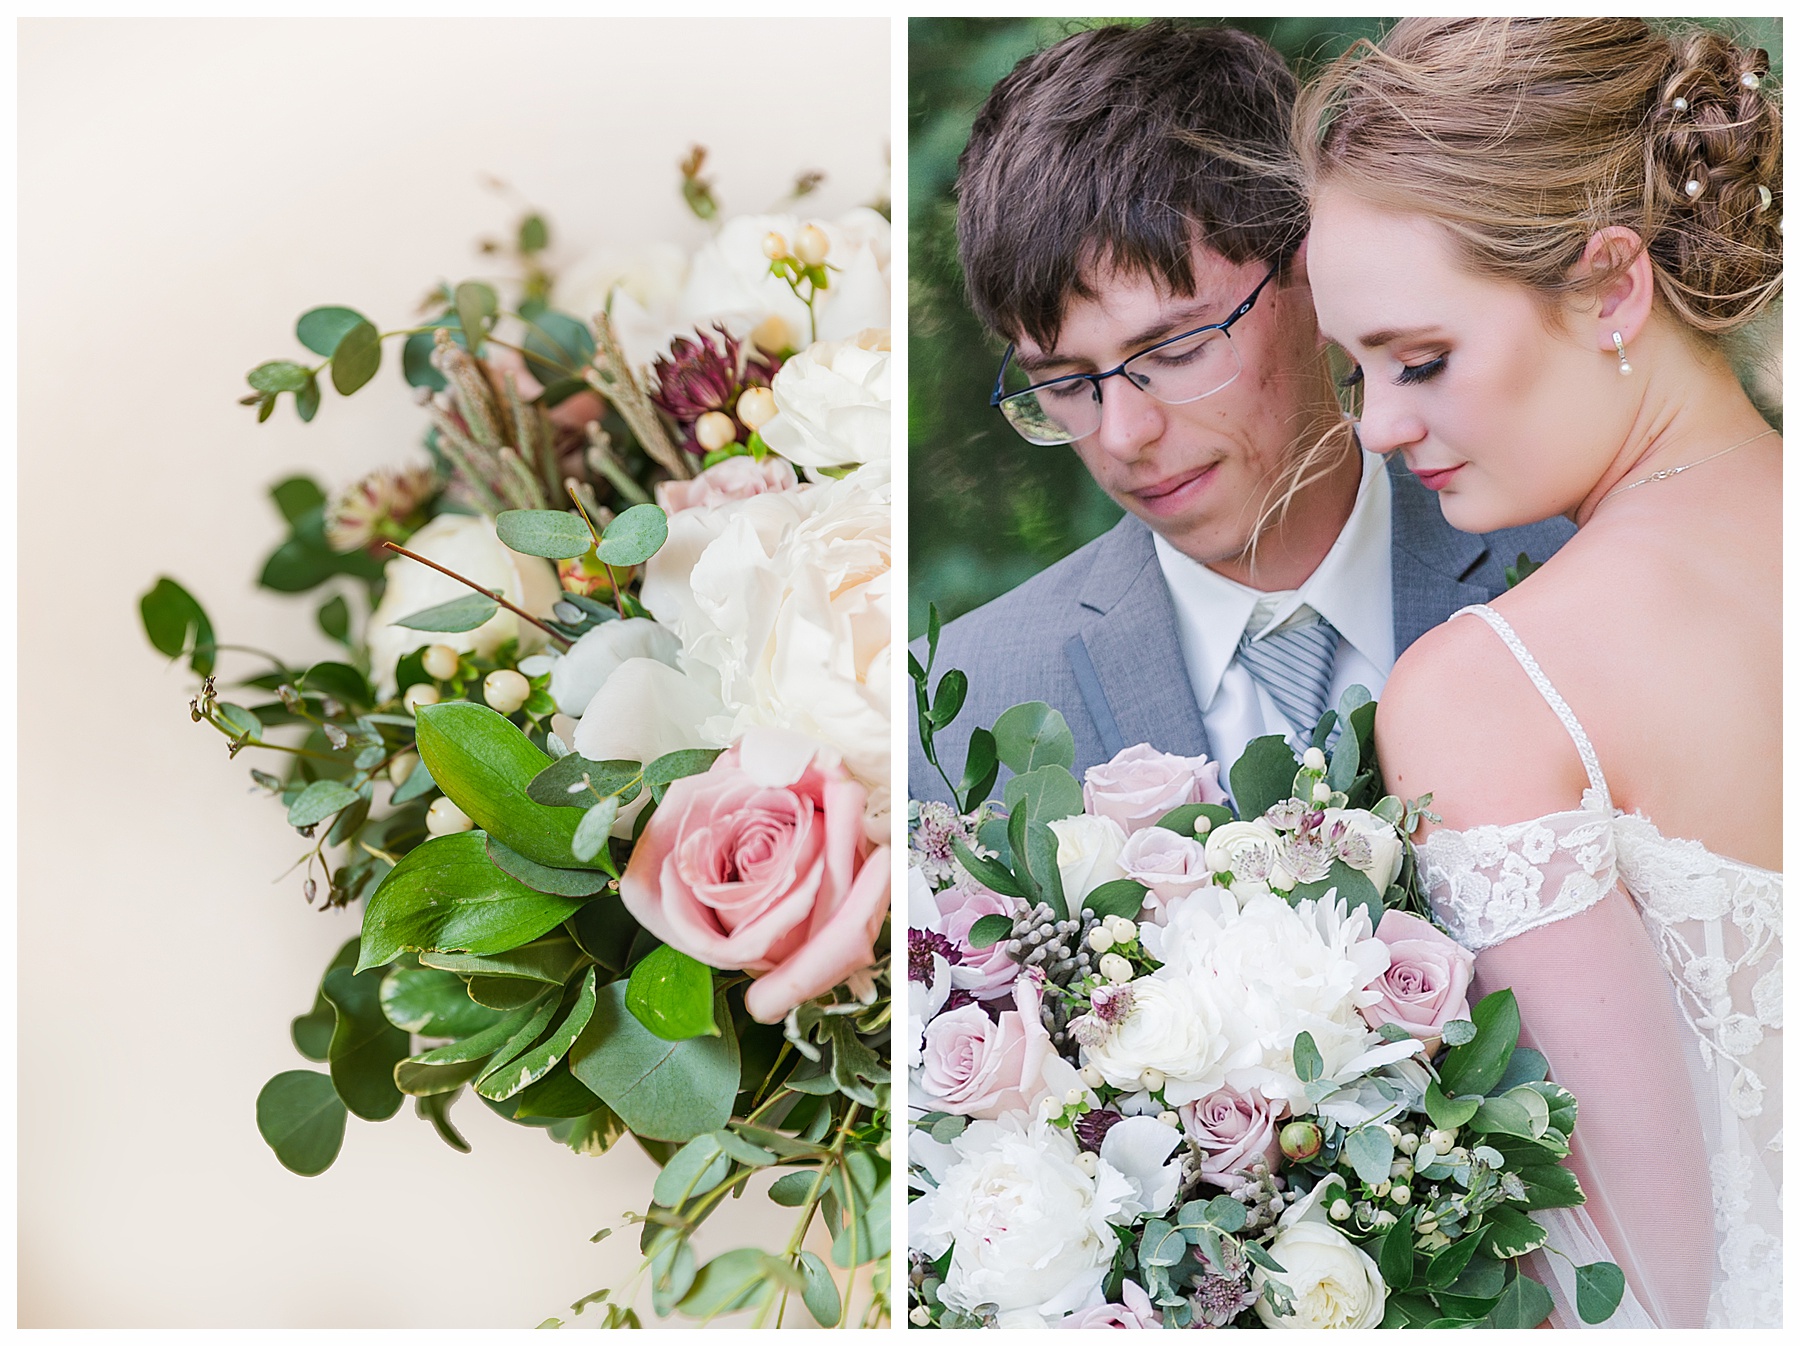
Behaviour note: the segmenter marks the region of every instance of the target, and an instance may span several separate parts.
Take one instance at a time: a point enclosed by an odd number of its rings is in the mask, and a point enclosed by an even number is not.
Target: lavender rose
[[[1002,940],[978,951],[969,945],[970,932],[976,921],[987,915],[1012,916],[1014,901],[971,880],[964,880],[934,896],[941,919],[938,927],[960,954],[960,960],[951,968],[951,985],[968,991],[978,999],[996,998],[1010,991],[1019,972],[1019,963],[1006,953],[1006,941]]]
[[[1254,1088],[1242,1093],[1227,1087],[1178,1109],[1186,1135],[1202,1150],[1201,1176],[1208,1182],[1223,1186],[1232,1175],[1248,1174],[1258,1161],[1276,1167],[1279,1151],[1277,1122],[1289,1112],[1285,1100],[1272,1103]]]
[[[1162,920],[1172,905],[1212,880],[1204,844],[1164,828],[1151,826],[1132,833],[1118,857],[1118,863],[1128,877],[1147,886],[1146,905],[1155,920]]]
[[[1107,763],[1087,769],[1083,791],[1086,813],[1114,819],[1128,834],[1152,825],[1168,811],[1188,803],[1224,803],[1226,796],[1218,781],[1220,765],[1203,756],[1190,758],[1159,752],[1142,743],[1122,751]]]
[[[1162,1327],[1162,1319],[1146,1292],[1134,1281],[1125,1279],[1121,1288],[1121,1303],[1109,1303],[1077,1311],[1053,1323],[1053,1327],[1061,1329],[1149,1329]]]
[[[1388,969],[1370,988],[1380,993],[1380,1000],[1361,1009],[1363,1016],[1374,1028],[1388,1022],[1399,1024],[1412,1037],[1424,1043],[1427,1055],[1439,1047],[1444,1024],[1469,1015],[1468,993],[1476,957],[1424,919],[1396,910],[1386,910],[1374,935],[1388,948],[1391,960]]]
[[[929,1106],[972,1117],[994,1120],[1007,1113],[1031,1114],[1038,1098],[1047,1091],[1043,1070],[1054,1051],[1041,1017],[1041,989],[1031,974],[1018,975],[1014,989],[1015,1009],[1002,1011],[995,1020],[978,1004],[941,1013],[925,1027],[922,1061],[914,1081],[922,1101]]]

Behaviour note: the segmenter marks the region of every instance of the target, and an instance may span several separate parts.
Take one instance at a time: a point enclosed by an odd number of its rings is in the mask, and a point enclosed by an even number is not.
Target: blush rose
[[[797,1005],[832,989],[875,961],[874,943],[890,906],[888,848],[866,842],[862,821],[867,792],[829,751],[801,735],[774,729],[750,730],[705,773],[675,781],[640,838],[619,886],[624,904],[645,929],[680,951],[717,969],[745,969],[758,975],[746,994],[746,1008],[760,1022],[776,1023]]]
[[[1191,803],[1223,803],[1227,797],[1218,782],[1220,764],[1203,756],[1190,758],[1159,752],[1142,743],[1124,750],[1108,762],[1086,770],[1083,791],[1086,813],[1113,819],[1129,834],[1151,825],[1175,807]]]
[[[1288,1111],[1285,1101],[1272,1103],[1254,1088],[1242,1093],[1227,1087],[1178,1109],[1186,1135],[1202,1150],[1201,1175],[1208,1182],[1222,1186],[1231,1175],[1247,1174],[1259,1160],[1276,1168],[1279,1152],[1277,1123]]]
[[[1422,918],[1396,910],[1385,911],[1374,935],[1389,949],[1390,966],[1370,988],[1380,993],[1380,1000],[1363,1008],[1361,1013],[1373,1028],[1392,1021],[1425,1045],[1427,1054],[1437,1050],[1445,1024],[1469,1016],[1468,994],[1476,956]]]
[[[1014,990],[1015,1009],[1002,1011],[995,1020],[978,1004],[940,1014],[925,1027],[922,1064],[914,1081],[923,1101],[932,1107],[971,1117],[993,1120],[1007,1113],[1031,1114],[1038,1098],[1047,1092],[1043,1071],[1054,1050],[1041,1018],[1041,990],[1029,973],[1016,978]]]

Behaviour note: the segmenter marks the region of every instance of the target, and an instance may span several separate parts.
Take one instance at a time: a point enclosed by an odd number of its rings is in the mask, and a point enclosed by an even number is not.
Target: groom
[[[960,162],[958,236],[970,301],[987,326],[1011,344],[996,385],[996,403],[1016,431],[1038,444],[1069,444],[1104,491],[1127,512],[1112,530],[1017,588],[944,627],[932,676],[960,667],[970,678],[969,700],[953,725],[936,735],[937,758],[953,780],[960,775],[970,732],[1020,701],[1043,700],[1062,712],[1075,736],[1077,776],[1134,743],[1231,764],[1255,736],[1304,734],[1352,683],[1378,694],[1400,651],[1462,606],[1487,601],[1505,589],[1504,567],[1523,551],[1541,563],[1573,530],[1561,520],[1477,537],[1446,525],[1434,497],[1395,455],[1386,463],[1330,430],[1343,416],[1320,343],[1305,270],[1306,202],[1280,168],[1297,83],[1272,47],[1238,30],[1157,22],[1086,30],[1024,60],[990,92]],[[914,797],[947,800],[945,783],[924,759],[914,725],[909,776]],[[1298,486],[1285,485],[1308,454]]]

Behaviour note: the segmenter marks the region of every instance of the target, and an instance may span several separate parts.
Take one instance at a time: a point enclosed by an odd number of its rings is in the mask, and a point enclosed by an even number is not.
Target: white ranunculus
[[[647,764],[661,756],[682,749],[725,746],[728,741],[712,735],[706,727],[715,722],[720,703],[707,687],[656,657],[636,657],[623,660],[593,695],[573,732],[571,748],[592,761],[627,760]],[[647,791],[620,810],[612,834],[627,837],[648,796]]]
[[[490,656],[508,641],[516,639],[523,654],[544,644],[544,632],[503,608],[482,625],[466,632],[427,632],[394,625],[399,619],[470,594],[471,590],[459,581],[410,559],[397,556],[386,566],[386,590],[371,618],[366,635],[372,676],[379,696],[391,696],[396,689],[395,671],[402,656],[434,642],[483,657]],[[554,567],[546,560],[513,552],[500,541],[493,521],[486,517],[444,513],[412,535],[407,548],[504,597],[535,616],[548,617],[560,591]]]
[[[1207,862],[1214,873],[1229,871],[1239,878],[1266,879],[1273,866],[1281,838],[1276,831],[1259,820],[1232,821],[1216,826],[1208,833],[1205,846]]]
[[[1083,1048],[1082,1061],[1097,1070],[1115,1089],[1138,1090],[1144,1071],[1155,1070],[1165,1078],[1164,1097],[1175,1108],[1215,1092],[1223,1083],[1229,1062],[1225,1056],[1231,1044],[1224,1029],[1224,1014],[1209,986],[1199,979],[1183,980],[1154,974],[1128,983],[1129,1007],[1123,1019],[1098,1044]]]
[[[1241,902],[1225,895],[1220,908],[1189,902],[1177,909],[1157,935],[1157,955],[1164,960],[1154,977],[1207,986],[1221,1013],[1221,1029],[1227,1040],[1225,1082],[1240,1093],[1257,1088],[1270,1102],[1285,1101],[1297,1111],[1310,1106],[1291,1059],[1294,1040],[1300,1031],[1310,1032],[1323,1059],[1325,1075],[1333,1077],[1379,1040],[1362,1018],[1359,1008],[1380,998],[1372,986],[1389,964],[1387,947],[1372,937],[1366,912],[1360,907],[1346,916],[1342,903],[1289,902],[1278,896],[1264,893]]]
[[[1112,819],[1083,813],[1052,821],[1048,825],[1057,838],[1057,864],[1064,895],[1071,911],[1078,911],[1083,898],[1101,884],[1126,877],[1119,859],[1127,840],[1125,830]]]
[[[874,468],[866,468],[842,480],[680,513],[672,519],[669,542],[648,562],[641,600],[683,642],[683,669],[715,691],[722,705],[707,727],[715,742],[730,742],[754,724],[784,725],[837,749],[849,771],[871,791],[867,825],[872,836],[886,841],[890,748],[891,488]]]
[[[868,329],[846,340],[817,342],[784,363],[770,386],[778,413],[760,428],[760,435],[774,451],[800,467],[815,469],[890,460],[891,418],[891,347],[887,330]]]
[[[651,658],[678,669],[681,644],[674,634],[652,620],[634,618],[606,622],[581,636],[567,652],[555,658],[551,666],[550,693],[562,713],[579,718],[605,682],[627,658]]]
[[[1403,844],[1395,828],[1371,812],[1359,809],[1325,809],[1321,829],[1328,837],[1334,825],[1340,822],[1367,841],[1373,857],[1368,866],[1357,866],[1373,883],[1378,894],[1383,893],[1399,874],[1404,854]]]
[[[1067,1131],[1013,1115],[994,1121],[974,1121],[952,1144],[954,1163],[940,1153],[924,1155],[938,1182],[910,1207],[909,1223],[915,1244],[933,1258],[955,1245],[940,1294],[945,1304],[968,1312],[985,1303],[996,1306],[1002,1325],[1033,1325],[1084,1305],[1100,1286],[1119,1243],[1112,1222],[1125,1223],[1123,1212],[1136,1195],[1134,1183],[1103,1160],[1092,1177],[1078,1164],[1079,1148]]]
[[[1376,1328],[1384,1317],[1387,1290],[1376,1263],[1328,1222],[1325,1213],[1332,1199],[1343,1194],[1343,1180],[1335,1174],[1323,1178],[1309,1195],[1283,1215],[1278,1234],[1267,1250],[1284,1271],[1270,1274],[1259,1267],[1253,1273],[1253,1284],[1259,1288],[1270,1279],[1278,1280],[1292,1295],[1294,1312],[1284,1317],[1276,1314],[1265,1296],[1258,1299],[1254,1309],[1267,1328],[1330,1329]]]

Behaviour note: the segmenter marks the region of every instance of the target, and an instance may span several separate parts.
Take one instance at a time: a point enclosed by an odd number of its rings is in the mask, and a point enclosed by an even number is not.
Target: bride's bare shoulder
[[[1400,656],[1379,700],[1376,724],[1377,752],[1389,791],[1411,799],[1431,792],[1434,809],[1450,827],[1519,821],[1577,807],[1588,780],[1570,736],[1497,632],[1474,613],[1454,619],[1424,634]]]

